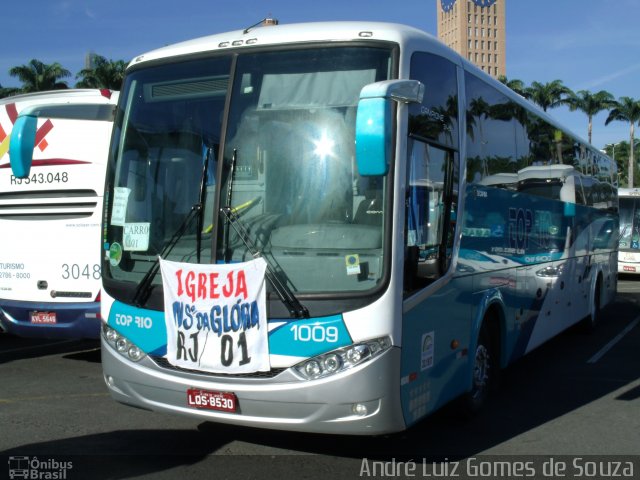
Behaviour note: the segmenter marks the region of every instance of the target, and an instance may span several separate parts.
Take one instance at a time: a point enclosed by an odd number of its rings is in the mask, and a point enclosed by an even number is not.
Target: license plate
[[[636,272],[636,268],[631,266],[623,266],[623,271],[634,272]]]
[[[31,323],[36,324],[57,324],[57,319],[55,312],[45,312],[31,311],[30,316]]]
[[[238,402],[235,393],[210,391],[198,389],[187,389],[187,405],[195,408],[213,410],[234,413],[237,411]]]

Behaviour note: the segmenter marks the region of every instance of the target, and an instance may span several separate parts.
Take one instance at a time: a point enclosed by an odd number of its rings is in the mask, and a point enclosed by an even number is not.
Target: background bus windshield
[[[620,235],[619,246],[620,250],[631,250],[640,251],[640,198],[626,197],[619,197],[620,229]]]

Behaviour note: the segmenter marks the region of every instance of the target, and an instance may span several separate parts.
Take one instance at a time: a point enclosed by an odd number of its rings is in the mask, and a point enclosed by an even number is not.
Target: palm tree
[[[513,79],[509,80],[505,75],[499,75],[498,80],[516,93],[526,98],[526,88],[524,84],[521,80],[517,79]]]
[[[608,110],[614,107],[616,103],[612,94],[606,91],[602,90],[596,93],[592,93],[586,90],[581,90],[569,97],[566,101],[571,111],[580,110],[588,116],[588,139],[589,143],[592,143],[592,124],[593,116],[604,110]]]
[[[26,93],[49,90],[68,88],[67,83],[59,79],[71,76],[70,70],[64,69],[58,62],[48,65],[36,59],[32,59],[27,65],[15,66],[8,71],[10,75],[18,78],[23,84],[22,91]]]
[[[76,87],[83,88],[106,88],[114,90],[119,90],[121,86],[127,64],[121,60],[116,61],[108,60],[104,56],[94,55],[93,60],[95,66],[92,68],[86,68],[80,71],[76,78],[83,77],[76,85]]]
[[[482,175],[486,177],[489,175],[489,169],[487,163],[487,159],[484,154],[485,146],[486,143],[484,137],[483,125],[484,121],[490,114],[490,105],[481,97],[471,99],[469,112],[473,117],[477,119],[477,124],[480,136],[480,160],[482,163]]]
[[[612,121],[616,120],[630,123],[630,146],[628,176],[628,187],[633,189],[634,177],[634,154],[632,146],[635,145],[635,138],[634,131],[635,123],[640,121],[640,101],[639,101],[627,96],[619,98],[614,107],[610,112],[608,117],[605,122],[606,126]]]
[[[574,93],[569,88],[563,85],[561,80],[558,79],[545,84],[535,81],[525,90],[526,95],[524,96],[538,105],[546,112],[548,108],[553,108],[566,103],[566,99]]]
[[[628,168],[630,148],[629,147],[629,142],[625,140],[605,145],[604,149],[607,155],[613,158],[618,167],[618,171],[621,178],[626,179],[628,178]],[[634,158],[640,158],[640,139],[636,138],[635,141],[634,154]],[[637,170],[634,175],[634,184],[637,185],[639,178]]]
[[[18,94],[20,90],[16,88],[6,87],[2,87],[1,83],[0,86],[0,98],[3,98]]]

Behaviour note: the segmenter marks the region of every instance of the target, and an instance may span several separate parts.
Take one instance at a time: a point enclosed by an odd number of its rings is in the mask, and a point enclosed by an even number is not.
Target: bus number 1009
[[[289,328],[293,333],[294,337],[294,341],[309,342],[323,342],[336,343],[338,340],[339,336],[338,327],[333,326],[326,327],[321,325],[294,325]]]

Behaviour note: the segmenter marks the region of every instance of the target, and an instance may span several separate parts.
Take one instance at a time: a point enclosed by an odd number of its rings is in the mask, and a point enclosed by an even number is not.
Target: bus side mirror
[[[363,176],[382,176],[388,173],[392,155],[393,111],[393,102],[412,103],[421,103],[424,91],[424,85],[417,80],[392,80],[368,84],[361,91],[357,109],[355,137],[356,141],[356,161],[359,174]]]
[[[576,207],[575,203],[569,202],[565,202],[564,207],[564,216],[567,217],[575,217],[576,213]]]
[[[30,115],[20,115],[16,120],[11,133],[9,151],[10,163],[14,176],[18,178],[24,178],[28,176],[31,168],[37,128],[37,117]]]

